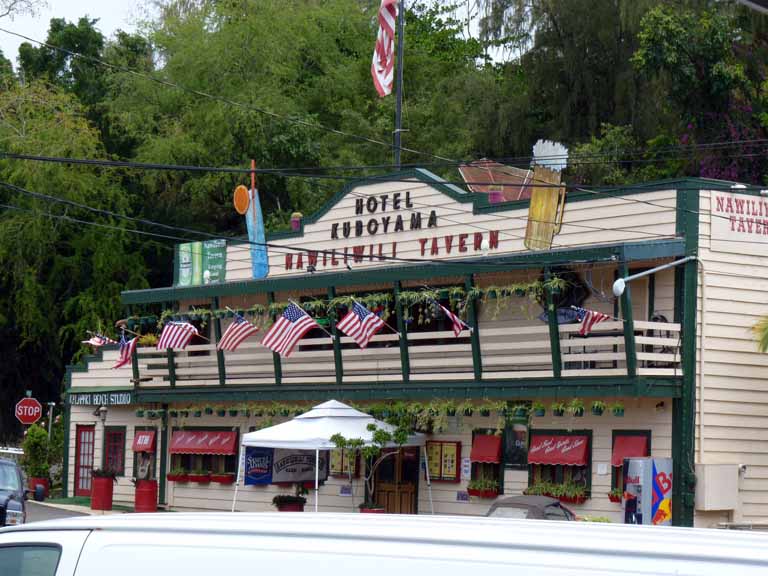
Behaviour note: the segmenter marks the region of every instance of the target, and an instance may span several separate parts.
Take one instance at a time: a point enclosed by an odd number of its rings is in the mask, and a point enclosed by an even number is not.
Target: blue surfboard
[[[258,190],[251,190],[251,203],[246,213],[246,219],[249,241],[251,242],[250,251],[252,262],[252,278],[258,279],[267,277],[269,270],[267,247],[265,245],[265,232],[261,207],[259,199]]]

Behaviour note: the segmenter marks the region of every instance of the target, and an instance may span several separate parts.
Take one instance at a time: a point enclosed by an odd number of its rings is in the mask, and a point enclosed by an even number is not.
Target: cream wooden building
[[[234,471],[239,436],[330,398],[354,403],[383,417],[395,410],[421,411],[434,455],[448,454],[445,470],[433,462],[432,495],[436,514],[484,514],[493,500],[468,494],[469,481],[482,474],[499,477],[498,497],[514,495],[546,478],[553,483],[577,482],[586,489],[586,501],[570,505],[577,512],[623,521],[621,506],[608,498],[621,481],[615,465],[624,454],[674,458],[673,523],[711,526],[723,522],[768,521],[768,393],[763,390],[768,355],[759,354],[750,328],[768,309],[763,292],[768,288],[768,205],[759,191],[718,181],[683,179],[607,191],[573,190],[568,193],[562,226],[548,251],[525,248],[528,201],[490,204],[486,195],[468,193],[420,169],[384,179],[359,182],[339,192],[319,214],[303,220],[297,231],[268,237],[269,276],[251,279],[251,244],[228,243],[224,282],[158,288],[122,294],[135,330],[152,330],[147,318],[167,309],[193,320],[211,340],[168,352],[139,346],[132,366],[112,370],[119,350],[106,347],[67,373],[68,433],[65,485],[68,495],[88,495],[92,467],[119,467],[116,501],[132,502],[136,436],[148,439],[158,483],[160,505],[177,509],[228,510],[234,489],[223,474]],[[334,339],[316,330],[287,359],[276,356],[254,337],[234,352],[217,353],[214,343],[232,320],[227,308],[251,312],[248,318],[259,323],[280,310],[273,304],[294,300],[320,318],[320,309],[351,295],[380,306],[392,329],[383,329],[363,351],[344,335]],[[431,509],[420,455],[406,452],[382,470],[378,484],[389,511],[426,513]],[[363,482],[330,475],[321,488],[321,510],[352,511],[362,498]],[[225,432],[230,444],[220,454],[185,453],[181,433]],[[526,452],[546,441],[566,441],[586,442],[575,464],[560,464],[556,456],[532,457]],[[280,485],[241,487],[238,510],[267,510]],[[569,311],[572,303],[610,315],[583,338]],[[696,256],[683,264],[631,281],[618,300],[610,290],[615,279],[688,257]],[[459,310],[471,328],[454,337],[450,323],[429,300],[427,288],[446,306]],[[179,467],[213,469],[220,481],[196,482],[167,480]],[[623,405],[623,411],[591,414],[594,401]],[[555,416],[552,403],[570,403],[574,413]],[[515,418],[543,403],[545,414]],[[332,313],[323,326],[336,335]],[[499,462],[480,462],[484,450]],[[484,435],[500,438],[483,447]]]

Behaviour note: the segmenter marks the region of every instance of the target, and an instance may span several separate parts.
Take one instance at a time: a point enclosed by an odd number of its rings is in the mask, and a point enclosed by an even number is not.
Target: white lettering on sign
[[[37,416],[41,415],[41,408],[38,406],[26,406],[22,405],[17,407],[16,414],[20,416]]]
[[[747,195],[713,191],[711,198],[711,247],[713,251],[748,253],[762,255],[766,253],[766,247],[762,244],[768,244],[768,199]]]
[[[150,439],[151,439],[149,434],[140,434],[137,438],[135,444],[139,447],[148,447],[150,444]]]
[[[132,394],[129,392],[123,392],[121,393],[81,393],[71,394],[68,396],[70,405],[92,405],[103,406],[128,405],[132,403]]]

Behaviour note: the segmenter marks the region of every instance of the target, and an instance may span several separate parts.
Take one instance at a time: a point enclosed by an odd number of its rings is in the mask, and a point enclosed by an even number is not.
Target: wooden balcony
[[[225,353],[221,362],[213,344],[188,346],[186,350],[169,352],[146,348],[137,349],[138,382],[141,389],[194,386],[199,387],[251,387],[293,384],[310,385],[445,382],[551,379],[555,377],[550,330],[548,326],[539,324],[511,327],[483,327],[481,323],[477,336],[478,355],[473,355],[472,336],[466,331],[457,339],[451,331],[407,333],[407,358],[402,351],[397,334],[380,334],[374,337],[368,349],[360,350],[351,338],[341,337],[340,358],[335,357],[333,340],[328,336],[304,339],[289,358],[276,361],[272,352],[254,340],[241,345],[237,351]],[[580,336],[578,323],[558,326],[561,372],[558,378],[647,376],[664,377],[681,377],[680,324],[635,321],[631,333],[635,348],[628,354],[626,348],[628,334],[622,321],[608,321],[597,325],[587,337]],[[628,366],[635,366],[635,375],[629,373]],[[342,374],[337,374],[337,364],[342,366]]]

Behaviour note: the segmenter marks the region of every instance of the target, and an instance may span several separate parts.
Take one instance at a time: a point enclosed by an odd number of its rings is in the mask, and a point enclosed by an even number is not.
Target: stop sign
[[[29,425],[34,423],[39,420],[42,414],[42,406],[39,401],[34,398],[26,397],[19,401],[16,405],[15,410],[15,414],[18,420],[23,424]]]

